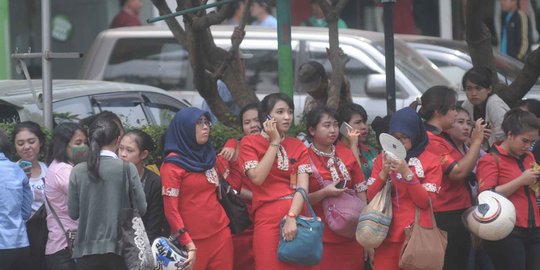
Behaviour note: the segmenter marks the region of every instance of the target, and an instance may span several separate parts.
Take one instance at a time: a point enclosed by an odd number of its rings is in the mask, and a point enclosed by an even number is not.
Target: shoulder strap
[[[45,196],[45,200],[49,208],[52,213],[54,218],[59,225],[63,232],[69,247],[70,240],[66,231],[58,216],[56,212],[50,203],[46,195]]]
[[[314,163],[311,157],[311,156],[309,157],[312,170],[314,175],[318,182],[322,189],[323,187],[324,189],[324,181],[318,171],[317,168]]]

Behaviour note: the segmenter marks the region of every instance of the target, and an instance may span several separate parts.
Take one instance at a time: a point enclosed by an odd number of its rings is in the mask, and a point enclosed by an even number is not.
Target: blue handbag
[[[294,264],[305,265],[315,265],[319,264],[322,256],[322,237],[324,226],[319,217],[316,217],[315,213],[307,197],[305,190],[299,187],[296,191],[301,193],[311,213],[312,217],[299,216],[296,218],[297,228],[297,232],[295,238],[291,241],[285,241],[281,236],[278,247],[278,259],[281,261]],[[285,223],[285,217],[280,223],[280,232],[282,231]]]

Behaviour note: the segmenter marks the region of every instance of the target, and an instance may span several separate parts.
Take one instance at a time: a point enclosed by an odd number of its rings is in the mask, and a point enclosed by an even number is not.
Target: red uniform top
[[[343,144],[339,145],[336,145],[335,155],[342,161],[346,168],[350,177],[350,181],[347,182],[346,187],[350,189],[354,189],[358,192],[362,192],[367,190],[367,187],[362,170],[359,165],[352,151],[348,147]],[[350,242],[352,238],[347,238],[339,235],[330,230],[326,224],[324,212],[322,206],[322,201],[317,204],[312,205],[317,216],[321,218],[325,225],[323,233],[323,242],[337,243]],[[310,147],[308,150],[309,155],[319,174],[324,180],[332,180],[331,173],[327,166],[327,163],[330,157],[318,156]],[[309,182],[309,190],[311,194],[321,189],[321,187],[315,173],[312,173]],[[341,180],[344,176],[341,173],[337,165],[335,166]]]
[[[218,180],[207,177],[205,172],[190,172],[172,163],[164,162],[161,167],[162,191],[164,202],[164,212],[170,226],[171,232],[176,232],[182,228],[188,229],[186,233],[180,234],[179,239],[180,243],[184,245],[192,242],[192,239],[204,239],[212,236],[228,226],[229,220],[225,212],[217,199],[216,190],[216,184],[209,181]]]
[[[493,153],[484,155],[480,160],[478,166],[477,173],[480,191],[488,190],[513,181],[522,174],[523,171],[532,167],[535,162],[534,157],[531,153],[527,153],[523,158],[519,159],[512,156],[506,151],[500,147],[495,145],[491,150],[498,152],[498,166]],[[524,186],[517,189],[514,193],[507,197],[514,205],[516,210],[516,222],[515,226],[525,228],[540,227],[540,217],[539,210],[534,193],[528,186]]]
[[[434,212],[441,212],[465,209],[471,206],[471,201],[467,184],[464,178],[462,181],[453,181],[448,178],[448,176],[457,163],[462,157],[461,153],[449,143],[442,133],[432,126],[426,125],[429,143],[425,150],[429,151],[438,156],[442,167],[443,175],[441,186],[441,189],[436,199],[433,203]]]
[[[216,168],[219,174],[221,174],[224,178],[231,186],[234,189],[239,192],[243,189],[247,190],[252,191],[254,185],[252,184],[250,179],[242,173],[242,170],[238,160],[232,160],[228,161],[218,156],[216,163]],[[250,219],[253,220],[252,204],[251,200],[242,199],[246,205],[247,208],[250,215]],[[224,147],[236,148],[238,143],[236,139],[229,139],[226,143]]]
[[[295,189],[291,187],[291,174],[295,178],[297,174],[304,173],[311,173],[311,169],[306,147],[300,140],[290,137],[286,137],[281,142],[278,150],[278,154],[266,179],[260,186],[252,185],[252,197],[253,211],[264,202],[274,201],[280,198],[294,193]],[[269,141],[261,135],[249,135],[242,138],[238,160],[242,167],[244,174],[248,170],[256,167],[266,152],[269,146]]]
[[[414,223],[416,206],[420,208],[420,225],[427,227],[432,227],[429,209],[429,198],[434,201],[439,190],[442,176],[442,171],[438,157],[428,151],[424,151],[418,158],[410,158],[408,163],[411,171],[414,175],[413,179],[409,182],[405,181],[404,176],[399,180],[394,172],[390,174],[392,189],[392,198],[393,216],[388,235],[385,241],[394,242],[401,242],[405,240],[404,228]],[[383,188],[386,181],[380,178],[379,174],[382,168],[382,162],[381,153],[376,158],[371,177],[367,181],[368,188],[367,193],[369,201]]]
[[[109,28],[114,28],[132,26],[137,26],[141,25],[141,23],[137,14],[126,8],[123,8],[114,18]]]

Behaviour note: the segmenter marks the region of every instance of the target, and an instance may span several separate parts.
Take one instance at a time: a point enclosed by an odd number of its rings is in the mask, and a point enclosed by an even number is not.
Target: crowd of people
[[[173,118],[163,138],[161,167],[156,171],[149,169],[145,161],[155,146],[151,136],[138,129],[125,131],[119,118],[108,111],[78,123],[62,123],[56,126],[48,143],[40,126],[30,121],[16,124],[10,139],[0,130],[0,269],[126,269],[119,243],[119,213],[130,201],[140,213],[150,242],[161,236],[177,235],[178,245],[186,251],[187,259],[184,269],[370,269],[399,269],[400,254],[406,238],[405,230],[415,222],[415,210],[419,208],[419,224],[429,227],[435,222],[448,236],[443,269],[540,269],[540,215],[536,195],[528,187],[540,178],[540,172],[531,169],[539,157],[538,133],[540,128],[539,100],[525,100],[512,110],[494,94],[489,81],[491,75],[487,70],[474,68],[463,76],[463,86],[467,99],[461,108],[457,106],[457,92],[445,86],[435,86],[428,89],[417,103],[391,114],[388,128],[384,130],[402,143],[406,151],[405,159],[396,158],[365,144],[369,135],[368,114],[360,104],[341,104],[337,111],[320,104],[305,113],[304,118],[308,140],[304,141],[287,135],[293,125],[294,103],[290,97],[281,93],[268,94],[260,103],[244,106],[238,115],[243,137],[230,139],[218,154],[213,146],[211,136],[212,121],[209,112],[194,108],[181,109]],[[369,203],[386,184],[391,185],[392,218],[388,234],[380,246],[373,250],[361,246],[354,236],[347,236],[329,226],[323,201],[350,193],[361,206]],[[477,194],[485,190],[497,192],[513,203],[516,210],[516,222],[511,234],[499,241],[482,240],[482,246],[461,220],[464,212],[477,203]],[[307,199],[324,224],[322,256],[318,265],[306,266],[281,261],[276,255],[280,241],[294,241],[298,231],[296,219],[305,213],[306,199],[297,191],[300,187],[308,192]],[[253,226],[233,235],[229,227],[230,220],[216,192],[222,180],[227,181],[246,205]],[[45,144],[48,150],[43,161],[39,158]],[[339,130],[345,123],[352,127],[345,132]],[[76,232],[76,236],[68,238],[69,232]],[[481,253],[485,260],[476,260]]]

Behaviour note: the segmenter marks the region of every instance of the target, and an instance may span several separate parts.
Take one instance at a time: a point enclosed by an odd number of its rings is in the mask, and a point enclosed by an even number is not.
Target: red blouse
[[[433,203],[434,212],[441,212],[465,209],[471,207],[471,202],[466,180],[460,181],[453,181],[448,178],[448,176],[457,163],[462,157],[461,153],[451,145],[445,137],[441,133],[437,135],[431,131],[427,131],[429,143],[426,149],[439,157],[440,162],[442,166],[443,176],[441,185],[441,189],[436,199]]]
[[[498,166],[493,154],[487,154],[482,157],[478,164],[477,174],[480,191],[488,190],[513,181],[522,174],[523,171],[532,167],[535,162],[534,157],[531,152],[526,154],[522,159],[518,159],[512,156],[506,151],[496,144],[492,151],[498,151]],[[525,228],[536,227],[540,227],[540,215],[534,192],[527,186],[521,186],[514,193],[507,197],[514,205],[516,210],[516,222],[515,226]]]
[[[274,201],[282,197],[293,194],[295,189],[291,188],[291,175],[296,175],[302,173],[311,173],[311,169],[306,147],[300,140],[290,137],[285,137],[280,144],[285,151],[285,156],[280,149],[281,157],[287,156],[283,158],[276,157],[269,173],[266,179],[260,186],[252,185],[253,206],[253,210],[256,210],[258,206],[266,202]],[[249,170],[256,167],[268,149],[269,145],[269,141],[261,135],[249,135],[242,138],[238,160],[244,174]]]
[[[350,189],[354,189],[358,192],[362,192],[367,190],[367,186],[364,177],[363,172],[358,163],[352,151],[344,144],[338,144],[336,147],[336,155],[344,164],[350,176],[351,180],[347,182],[346,187]],[[332,180],[331,173],[326,165],[330,157],[319,156],[309,147],[308,153],[320,176],[325,180]],[[323,233],[323,242],[337,243],[350,242],[352,238],[347,238],[339,235],[330,230],[327,225],[325,227]],[[315,173],[311,173],[309,181],[309,190],[311,194],[321,189],[321,187]],[[320,217],[326,225],[326,223],[324,212],[322,206],[322,201],[317,204],[313,205],[313,207],[318,217]],[[344,178],[336,164],[336,169],[341,179]]]
[[[184,227],[188,231],[178,237],[180,243],[184,245],[192,242],[192,239],[204,239],[212,236],[228,226],[229,220],[225,212],[218,201],[216,193],[216,184],[210,183],[204,172],[190,172],[172,163],[164,162],[161,167],[162,191],[164,202],[164,212],[170,226],[171,232],[175,232]]]
[[[411,182],[406,182],[403,175],[402,180],[398,180],[395,173],[391,173],[390,176],[392,187],[392,198],[393,216],[388,235],[385,241],[394,242],[401,242],[405,240],[405,236],[404,229],[414,223],[416,206],[420,208],[420,222],[421,226],[432,227],[429,209],[429,198],[434,201],[440,188],[442,172],[438,157],[428,151],[424,151],[418,158],[411,158],[409,161],[409,167],[414,176]],[[368,200],[371,200],[383,187],[386,181],[380,178],[379,174],[382,169],[382,159],[380,153],[375,161],[371,177],[367,181],[368,191],[367,189]]]

